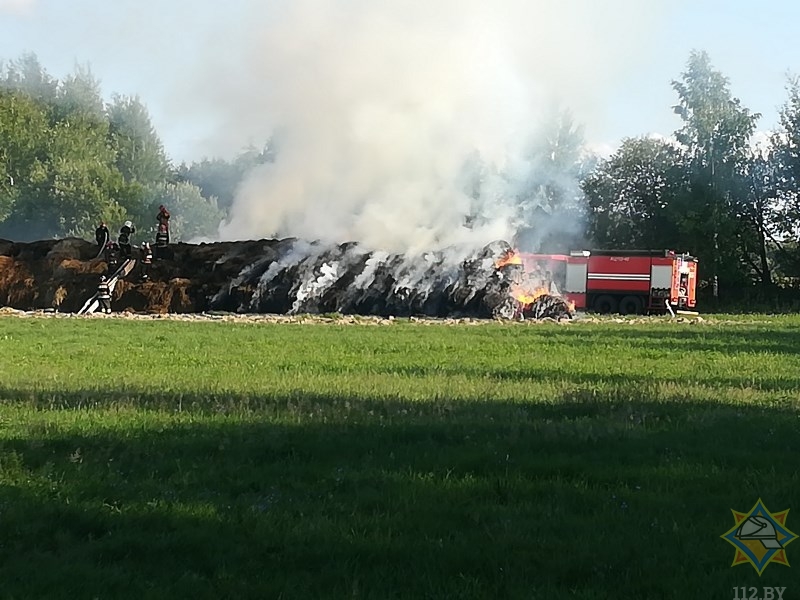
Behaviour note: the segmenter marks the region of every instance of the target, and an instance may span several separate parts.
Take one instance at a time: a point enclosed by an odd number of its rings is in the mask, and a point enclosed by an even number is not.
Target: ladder
[[[118,281],[128,275],[133,269],[136,263],[136,259],[127,259],[113,275],[108,281],[110,292],[113,294],[114,289]],[[78,312],[79,315],[94,313],[99,307],[98,293],[96,292],[83,306]]]

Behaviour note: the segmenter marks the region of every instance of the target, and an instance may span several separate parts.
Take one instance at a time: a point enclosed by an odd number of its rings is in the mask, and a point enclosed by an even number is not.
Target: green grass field
[[[719,537],[733,526],[732,509],[748,512],[760,496],[771,511],[791,509],[786,526],[800,534],[800,317],[741,317],[725,323],[623,323],[424,325],[397,321],[387,326],[0,318],[0,598],[299,598],[734,599],[733,586],[785,586],[784,599],[800,598],[800,542],[786,549],[791,567],[771,564],[760,578],[750,565],[731,567],[735,549]]]

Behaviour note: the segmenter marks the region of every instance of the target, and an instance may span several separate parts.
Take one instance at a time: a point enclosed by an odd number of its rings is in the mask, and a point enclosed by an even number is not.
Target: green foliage
[[[0,87],[0,225],[14,212],[19,199],[29,194],[33,174],[41,170],[48,141],[48,117],[46,111],[31,98],[25,95],[13,93]]]
[[[583,186],[591,216],[588,223],[588,233],[600,247],[628,249],[655,248],[679,248],[688,243],[682,225],[687,219],[684,200],[688,191],[686,156],[680,146],[665,140],[643,137],[624,140],[619,148],[609,159],[602,161],[584,181]]]
[[[160,203],[168,204],[174,215],[171,225],[173,240],[190,239],[215,233],[223,214],[217,207],[214,196],[204,198],[197,187],[187,183],[174,184],[169,162],[145,106],[138,97],[116,96],[107,104],[103,101],[99,83],[88,68],[81,67],[62,81],[51,78],[33,54],[0,66],[0,236],[23,240],[80,235],[91,240],[97,223],[104,219],[113,229],[127,219],[134,221],[145,235],[154,233],[155,214]],[[242,154],[232,166],[236,178],[221,184],[231,202],[237,183],[252,166],[271,159],[271,148],[258,152],[250,150]],[[204,181],[210,190],[216,174],[211,173]]]
[[[590,207],[589,233],[599,244],[626,247],[659,247],[691,252],[701,259],[701,276],[706,282],[730,289],[750,285],[753,279],[771,285],[770,245],[775,244],[777,209],[780,193],[777,185],[783,177],[776,153],[759,154],[752,151],[751,143],[759,115],[753,114],[730,92],[728,79],[713,68],[706,52],[692,52],[681,79],[672,83],[679,98],[674,110],[683,123],[675,133],[675,143],[643,138],[625,141],[610,159],[602,162],[582,185]]]
[[[32,55],[7,65],[0,75],[0,176],[4,176],[0,191],[0,236],[23,240],[49,237],[79,236],[91,239],[97,222],[102,219],[112,223],[127,216],[124,206],[129,205],[123,175],[116,166],[117,153],[109,142],[111,134],[99,85],[88,69],[81,68],[61,82],[51,78]]]
[[[0,87],[9,90],[14,90],[29,98],[41,107],[46,108],[49,114],[55,107],[58,95],[59,82],[48,74],[35,55],[30,53],[24,55],[17,60],[6,63],[0,62]]]
[[[163,186],[150,188],[147,192],[148,204],[150,211],[150,220],[147,221],[150,233],[154,236],[156,229],[156,217],[159,205],[164,204],[171,213],[170,226],[171,240],[187,242],[199,238],[208,238],[213,236],[217,233],[224,214],[217,208],[214,198],[208,199],[203,197],[199,188],[189,183],[183,182],[175,184],[170,183]]]
[[[683,121],[683,127],[676,132],[676,140],[685,146],[695,162],[695,178],[708,178],[703,183],[712,183],[723,193],[735,173],[746,162],[750,140],[761,114],[751,114],[747,108],[742,107],[740,100],[731,95],[728,78],[712,67],[708,53],[693,51],[681,80],[672,82],[680,102],[674,109]]]
[[[563,252],[583,244],[629,248],[671,248],[699,255],[704,285],[715,281],[728,290],[758,282],[765,290],[775,283],[784,284],[796,269],[800,233],[800,79],[789,78],[780,126],[765,147],[754,153],[751,142],[759,118],[732,95],[728,79],[714,68],[706,52],[692,52],[680,77],[671,83],[678,97],[673,110],[681,121],[673,142],[642,137],[625,140],[609,159],[598,161],[586,156],[582,128],[565,112],[549,112],[541,129],[533,132],[524,165],[513,165],[514,173],[486,173],[478,155],[465,161],[464,190],[477,199],[485,176],[519,184],[513,191],[518,202],[518,237],[511,241],[524,249]],[[255,167],[275,160],[278,150],[271,139],[263,148],[250,147],[232,160],[213,158],[172,168],[146,107],[139,97],[115,95],[105,103],[100,85],[88,67],[79,66],[61,81],[48,74],[34,54],[0,64],[0,237],[23,239],[73,235],[91,238],[96,223],[103,218],[114,229],[125,219],[133,220],[144,235],[152,236],[157,205],[165,203],[173,213],[172,238],[186,240],[212,236],[232,206],[240,184]],[[468,220],[484,218],[477,204]]]
[[[68,121],[77,119],[91,122],[104,129],[108,127],[100,83],[94,77],[88,67],[77,67],[76,72],[68,76],[58,87],[54,109],[55,122]]]
[[[60,121],[47,130],[44,145],[37,150],[38,158],[14,180],[19,182],[19,190],[14,201],[13,209],[2,224],[2,230],[17,237],[40,238],[50,236],[79,236],[90,237],[98,218],[109,217],[119,213],[115,200],[123,180],[112,165],[113,153],[106,143],[106,132],[102,126],[80,116],[70,116],[70,120]],[[16,163],[16,156],[8,157],[12,163]]]
[[[780,112],[780,128],[772,135],[771,144],[774,149],[773,161],[777,165],[779,176],[777,184],[779,199],[779,209],[775,215],[775,224],[778,231],[795,242],[800,241],[800,78],[793,76],[788,79],[787,88],[788,97]]]
[[[680,99],[675,109],[683,121],[683,127],[676,132],[676,138],[686,149],[691,158],[690,173],[690,201],[697,206],[701,219],[695,223],[695,252],[707,261],[712,275],[719,275],[731,283],[743,279],[746,274],[742,261],[741,236],[752,233],[751,224],[738,218],[747,199],[742,187],[749,155],[750,142],[760,115],[750,113],[730,92],[728,79],[713,68],[706,52],[693,52],[681,80],[672,83]]]
[[[257,166],[275,161],[276,150],[270,140],[261,150],[252,147],[247,149],[232,161],[217,158],[211,159],[204,159],[191,165],[181,165],[177,170],[177,175],[180,180],[196,185],[207,200],[215,202],[219,209],[225,212],[230,210],[239,187],[246,176]]]
[[[797,571],[773,564],[760,579],[748,565],[731,568],[733,549],[720,538],[733,524],[730,510],[747,511],[761,496],[772,511],[790,509],[787,526],[796,531],[797,380],[800,319],[795,316],[684,323],[535,325],[489,323],[462,327],[400,323],[385,326],[158,322],[82,319],[1,319],[0,352],[0,574],[8,598],[417,598],[682,599],[723,595],[740,585],[800,586]]]
[[[151,121],[147,109],[138,97],[129,97],[116,95],[107,108],[110,137],[116,153],[116,165],[127,182],[135,182],[145,186],[164,183],[169,172],[169,164],[161,142]]]

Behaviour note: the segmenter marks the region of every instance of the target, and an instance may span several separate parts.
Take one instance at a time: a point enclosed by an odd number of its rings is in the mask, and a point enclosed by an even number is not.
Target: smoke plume
[[[239,69],[215,73],[214,102],[228,109],[225,131],[232,138],[246,129],[249,139],[273,139],[277,149],[277,161],[259,168],[243,183],[228,219],[220,229],[220,239],[291,236],[330,243],[353,241],[371,249],[413,253],[453,246],[477,248],[496,239],[511,240],[520,227],[534,228],[537,203],[550,215],[549,198],[537,191],[536,178],[543,156],[536,154],[537,134],[551,126],[552,106],[570,107],[580,120],[591,119],[597,94],[648,32],[626,25],[658,18],[651,5],[631,0],[606,1],[480,0],[288,0],[272,3]],[[560,196],[575,200],[574,156],[559,173],[548,173],[545,188],[563,187]],[[546,157],[549,170],[560,165],[551,146]]]

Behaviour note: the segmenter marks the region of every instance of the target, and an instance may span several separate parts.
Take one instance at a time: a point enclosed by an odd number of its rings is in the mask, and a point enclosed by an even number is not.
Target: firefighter
[[[127,259],[131,259],[132,249],[130,240],[130,236],[135,233],[136,230],[131,221],[126,221],[120,230],[118,238],[118,242],[122,255]]]
[[[156,236],[156,257],[159,261],[166,256],[166,249],[169,244],[169,235],[168,228],[165,224],[160,224]]]
[[[157,216],[158,226],[158,231],[166,234],[166,245],[170,244],[169,243],[169,224],[170,214],[164,205],[160,205],[159,212]]]
[[[106,276],[102,275],[100,278],[100,284],[98,285],[97,296],[101,311],[106,314],[111,314],[111,294],[110,285]]]
[[[96,240],[98,247],[103,248],[110,238],[110,233],[108,228],[105,223],[106,222],[102,222],[96,230]]]
[[[107,265],[108,274],[111,275],[116,271],[119,265],[119,249],[117,243],[112,241],[108,241],[105,247],[105,258]]]
[[[147,281],[149,278],[149,273],[152,263],[153,259],[153,255],[151,249],[150,244],[143,241],[141,249],[141,277],[142,281]]]

